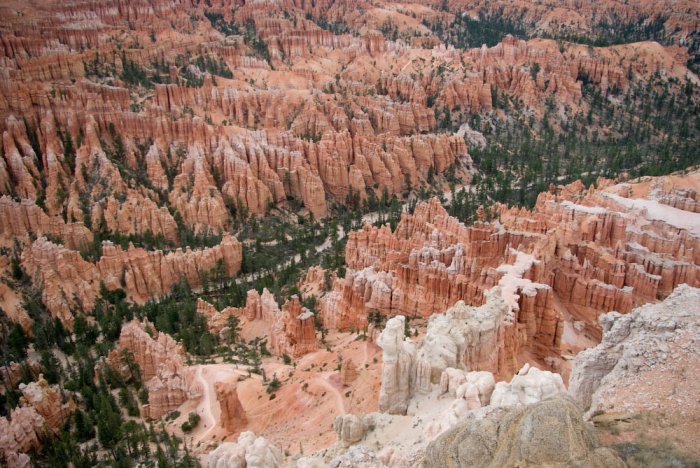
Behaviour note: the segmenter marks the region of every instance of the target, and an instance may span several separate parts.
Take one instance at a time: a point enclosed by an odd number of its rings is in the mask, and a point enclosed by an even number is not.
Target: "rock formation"
[[[447,310],[460,300],[466,304],[479,305],[487,300],[486,292],[498,284],[510,324],[498,333],[494,327],[493,344],[498,351],[471,349],[465,363],[470,370],[484,369],[508,377],[525,362],[517,357],[526,351],[539,357],[539,365],[560,371],[559,348],[580,346],[570,333],[563,345],[564,330],[579,322],[576,332],[594,339],[601,333],[595,319],[599,313],[614,310],[626,313],[638,304],[664,298],[676,286],[684,282],[698,286],[700,279],[700,235],[692,190],[675,190],[660,178],[653,190],[641,191],[645,183],[613,185],[603,180],[599,181],[599,190],[574,183],[540,195],[533,211],[496,206],[499,220],[467,227],[450,217],[436,199],[417,205],[413,214],[404,213],[396,229],[366,227],[349,235],[346,250],[347,272],[345,278],[336,279],[331,290],[320,300],[320,317],[327,328],[358,330],[366,327],[369,314],[375,312],[388,316],[398,314],[414,317],[426,317]],[[425,359],[432,367],[446,359],[438,368],[429,371],[425,365],[418,365],[418,385],[428,381],[436,383],[445,367],[452,367],[457,341],[447,347],[452,351]],[[451,329],[447,317],[435,320],[431,326]],[[691,187],[699,174],[693,173],[684,180]],[[689,212],[676,207],[689,207]],[[429,329],[428,342],[433,339]]]
[[[599,447],[596,439],[584,422],[580,411],[573,402],[564,397],[556,397],[528,406],[506,410],[496,410],[480,418],[473,415],[429,444],[426,450],[424,466],[446,467],[457,466],[471,467],[482,466],[597,466],[623,467],[627,466],[611,450]]]
[[[237,389],[235,383],[216,382],[214,387],[221,411],[220,418],[220,425],[225,428],[228,432],[235,432],[240,430],[247,422],[245,413],[238,397]]]
[[[358,375],[357,368],[354,363],[351,359],[347,359],[342,361],[340,372],[341,383],[342,382],[344,386],[348,386],[357,379]]]
[[[22,394],[20,401],[20,405],[26,407],[32,407],[44,419],[45,429],[55,434],[59,433],[65,421],[75,409],[75,403],[70,393],[60,390],[57,385],[50,386],[43,377],[43,375],[39,375],[38,381],[27,384],[20,384],[19,388]]]
[[[138,366],[140,376],[148,391],[148,403],[140,407],[141,417],[158,418],[174,410],[187,400],[195,398],[201,394],[201,390],[194,382],[193,370],[184,365],[184,351],[182,346],[165,333],[158,332],[148,321],[141,322],[135,320],[123,325],[117,348],[110,352],[107,361],[110,366],[130,378],[132,370],[128,364],[129,358],[125,358],[124,353],[128,352],[130,357]]]
[[[33,321],[25,309],[22,304],[22,299],[19,293],[3,282],[0,282],[0,306],[10,321],[19,324],[26,333],[30,333]],[[0,258],[0,264],[1,264],[6,257],[4,258]]]
[[[347,414],[336,417],[336,418],[333,424],[333,428],[337,435],[338,441],[346,445],[351,445],[361,440],[364,435],[366,429],[363,420],[354,414]]]
[[[21,397],[19,406],[11,410],[9,421],[6,417],[0,417],[0,454],[10,468],[29,466],[26,453],[41,446],[40,440],[44,438],[49,434],[58,434],[66,420],[76,408],[71,396],[64,396],[57,386],[49,386],[40,374],[38,381],[27,384],[20,384]]]
[[[273,324],[270,333],[270,351],[279,356],[286,354],[293,357],[297,357],[318,349],[318,343],[314,322],[314,314],[307,309],[302,307],[298,297],[295,295],[283,305],[282,310]]]
[[[642,306],[625,315],[613,312],[600,316],[603,327],[603,338],[601,344],[577,354],[569,383],[569,391],[582,407],[590,412],[639,412],[647,410],[663,411],[668,414],[683,414],[682,418],[687,419],[691,413],[697,414],[697,407],[694,400],[698,385],[683,378],[684,370],[696,368],[700,362],[695,344],[700,332],[700,289],[681,284],[663,302]]]
[[[283,466],[283,454],[278,448],[271,444],[264,437],[257,437],[253,432],[242,432],[238,438],[237,442],[225,442],[221,444],[214,450],[208,454],[207,459],[208,466],[215,468],[222,468],[235,466],[245,468],[262,468],[264,467],[275,468]]]
[[[489,405],[495,386],[494,375],[486,371],[481,371],[467,372],[459,369],[447,368],[442,374],[440,381],[440,392],[454,397],[458,399],[463,399],[467,402],[467,406],[469,410],[478,408]]]
[[[318,349],[318,341],[315,328],[313,313],[301,305],[299,298],[295,294],[280,308],[272,294],[265,288],[261,296],[256,290],[248,290],[245,306],[240,308],[228,307],[218,312],[215,307],[200,299],[197,304],[197,310],[205,316],[210,330],[214,335],[220,335],[227,329],[228,317],[235,316],[243,320],[242,326],[244,329],[258,321],[263,322],[270,352],[277,356],[287,355],[291,357],[298,357]]]
[[[532,404],[566,392],[561,375],[547,371],[542,371],[526,364],[518,373],[514,375],[510,382],[499,382],[496,384],[491,397],[490,405],[497,407],[504,406],[515,406]]]
[[[61,6],[49,5],[3,13],[2,75],[6,82],[0,91],[0,129],[3,135],[0,193],[45,202],[47,214],[54,217],[64,213],[95,225],[105,221],[107,230],[127,234],[158,234],[175,241],[175,213],[194,232],[223,232],[239,207],[257,216],[293,197],[318,218],[328,214],[330,200],[343,203],[351,193],[366,199],[368,190],[400,195],[426,178],[431,169],[439,174],[455,164],[466,170],[472,165],[462,137],[441,133],[435,109],[476,114],[494,112],[494,90],[541,115],[550,96],[572,115],[588,106],[582,98],[583,80],[602,92],[628,89],[631,75],[648,81],[659,68],[672,78],[685,79],[687,58],[680,51],[651,42],[594,48],[572,43],[563,48],[554,40],[521,40],[508,36],[494,47],[459,50],[447,46],[425,25],[450,24],[455,16],[428,6],[412,11],[410,17],[381,2],[371,7],[377,14],[363,15],[342,5],[285,2],[286,19],[268,5],[244,4],[234,12],[221,9],[222,20],[253,25],[270,57],[265,61],[249,45],[224,36],[204,14],[204,7],[195,3],[179,10],[166,5],[142,5],[148,20],[126,9],[95,12],[73,1]],[[528,18],[540,33],[585,35],[593,17],[635,18],[632,22],[655,17],[646,7],[620,7],[624,12],[589,7],[573,28],[552,7],[524,2],[505,11],[479,1],[470,11]],[[672,8],[664,4],[670,18],[667,29],[680,46],[693,50],[694,7]],[[120,28],[152,31],[158,41],[141,41],[138,48],[123,51],[107,38]],[[131,64],[144,70],[149,85],[145,102],[132,102],[130,91],[134,84],[120,75]],[[205,56],[223,65],[232,77],[212,76],[200,60]],[[319,21],[342,23],[361,34],[336,34],[321,27]],[[381,34],[397,14],[395,27],[408,39],[393,41]],[[75,19],[89,16],[96,21],[88,27],[75,27]],[[194,12],[203,20],[195,27],[189,19]],[[103,193],[99,186],[105,182],[116,193]],[[255,83],[247,80],[252,72],[260,75]],[[101,162],[95,171],[91,160],[95,158]],[[457,2],[451,8],[466,7]]]
[[[37,412],[33,407],[17,407],[10,412],[10,420],[4,417],[0,417],[0,449],[6,461],[10,459],[14,459],[18,461],[25,460],[22,454],[40,447],[40,439],[44,429],[45,421]]]
[[[418,190],[453,196],[455,180],[471,193],[489,160],[471,160],[470,148],[483,148],[506,127],[522,124],[534,133],[550,127],[554,135],[580,127],[602,141],[624,141],[636,121],[616,115],[642,93],[657,94],[657,107],[689,122],[678,141],[664,140],[667,128],[645,128],[635,138],[670,150],[693,147],[698,133],[689,116],[697,107],[698,5],[690,0],[626,2],[503,0],[398,1],[194,1],[136,0],[109,4],[68,0],[61,2],[13,2],[0,8],[0,244],[0,302],[8,317],[30,333],[33,321],[21,305],[22,293],[36,287],[51,315],[70,329],[77,314],[91,314],[103,288],[125,291],[127,300],[139,304],[165,297],[181,281],[197,292],[210,274],[229,278],[240,272],[244,248],[229,232],[251,233],[245,218],[291,214],[318,219],[396,197],[407,208],[396,228],[367,226],[347,236],[344,278],[312,266],[299,286],[302,298],[318,297],[318,317],[296,297],[278,299],[269,291],[250,291],[244,307],[220,310],[201,299],[196,308],[222,342],[231,337],[231,316],[239,322],[241,340],[264,338],[273,355],[294,357],[298,381],[284,382],[276,403],[296,395],[290,412],[324,400],[315,387],[333,385],[333,409],[360,403],[374,409],[378,402],[359,390],[378,386],[378,359],[358,351],[347,331],[364,331],[383,348],[380,407],[389,413],[366,417],[343,415],[335,425],[341,445],[367,441],[369,445],[321,456],[334,466],[385,465],[418,466],[425,442],[475,412],[511,415],[483,423],[492,464],[617,463],[597,450],[565,403],[550,412],[572,420],[566,428],[553,424],[530,406],[509,410],[483,409],[496,405],[526,405],[560,391],[569,370],[569,358],[607,334],[590,363],[584,353],[572,378],[574,394],[594,411],[642,403],[607,384],[614,379],[639,386],[623,369],[647,370],[640,360],[684,356],[696,341],[665,322],[658,327],[673,344],[652,351],[621,335],[637,330],[616,316],[597,317],[612,310],[625,314],[642,304],[664,300],[682,284],[700,288],[699,174],[620,184],[600,179],[590,189],[579,183],[556,187],[556,175],[572,176],[566,158],[513,179],[538,185],[546,172],[555,180],[530,211],[501,205],[476,209],[477,222],[468,227],[449,215],[437,198],[410,208]],[[157,418],[200,394],[180,345],[145,322],[127,323],[107,363],[132,379],[131,357],[138,365],[150,397],[141,416]],[[25,405],[0,422],[0,447],[7,463],[26,464],[25,451],[38,447],[40,425],[58,426],[54,392],[28,384]],[[223,443],[210,456],[211,466],[283,466],[283,454],[264,439],[244,432],[236,444]],[[254,378],[237,386],[217,385],[223,425],[229,430],[241,429],[244,401],[251,428],[262,420],[248,399]],[[320,348],[314,327],[320,323],[331,335],[325,346],[347,345],[339,374],[321,367],[340,360]],[[504,35],[490,46],[464,47],[497,21],[529,40]],[[536,452],[523,440],[530,417],[566,440],[541,435],[544,449]],[[621,166],[645,171],[653,161],[626,156],[595,161],[601,173]],[[10,257],[19,253],[32,286],[5,275]],[[412,447],[380,438],[375,423],[410,439]],[[312,443],[332,444],[329,419]],[[267,425],[261,434],[280,444],[284,437]],[[410,318],[415,320],[416,341],[403,338]],[[512,439],[504,442],[489,432],[495,426]],[[317,427],[307,419],[284,427]],[[550,448],[566,444],[563,461]],[[390,317],[385,330],[377,338],[378,324]],[[645,351],[633,360],[627,348]]]
[[[152,298],[159,298],[168,294],[177,282],[184,280],[194,289],[201,287],[201,274],[221,267],[221,273],[228,276],[236,275],[240,269],[242,257],[242,247],[236,239],[226,234],[219,245],[201,250],[179,249],[173,252],[149,251],[131,246],[125,251],[109,242],[103,244],[103,255],[96,264],[84,260],[77,251],[71,250],[40,237],[22,253],[22,265],[25,270],[42,289],[42,299],[51,313],[68,325],[72,324],[73,311],[78,310],[88,313],[92,311],[99,292],[100,282],[109,290],[124,289],[129,299],[141,303]]]
[[[379,336],[376,343],[383,350],[382,359],[382,381],[379,402],[380,410],[391,414],[406,414],[411,394],[415,362],[415,345],[404,339],[405,316],[397,316],[388,320],[383,332]]]
[[[234,316],[240,313],[239,309],[232,307],[227,307],[220,311],[219,311],[211,304],[198,297],[196,305],[196,312],[206,318],[209,330],[214,336],[218,336],[222,341],[225,337],[221,336],[228,330],[229,317]]]
[[[108,289],[123,288],[130,299],[141,304],[151,298],[159,298],[168,294],[176,283],[185,280],[192,289],[201,288],[201,275],[212,271],[221,266],[223,275],[234,276],[240,269],[242,257],[242,247],[234,237],[225,234],[220,244],[213,247],[199,250],[181,249],[168,253],[160,251],[149,251],[131,246],[126,251],[108,242],[103,245],[103,255],[97,263],[101,278]]]
[[[27,247],[22,254],[22,265],[24,269],[33,279],[33,283],[41,288],[43,302],[54,317],[58,318],[65,324],[71,327],[74,310],[91,311],[98,296],[99,290],[100,275],[95,265],[84,260],[77,251],[71,250],[40,237],[32,245]]]
[[[32,200],[24,199],[19,203],[6,196],[0,196],[0,243],[7,246],[11,245],[14,239],[21,238],[28,240],[30,235],[41,236],[59,239],[68,248],[76,250],[86,246],[92,242],[93,238],[92,232],[81,223],[65,223],[60,216],[49,216],[38,206]]]
[[[494,386],[494,374],[507,375],[513,367],[526,334],[518,329],[512,311],[503,299],[503,291],[499,285],[487,294],[489,298],[485,305],[478,307],[470,307],[461,302],[442,314],[433,315],[430,319],[426,335],[420,343],[413,343],[404,338],[405,317],[399,316],[389,319],[377,343],[383,350],[380,410],[393,414],[405,414],[412,397],[417,394],[429,394],[439,384],[440,392],[466,400],[470,409],[487,405],[504,406],[533,403],[565,390],[561,376],[526,365],[515,375],[510,383],[500,382]]]

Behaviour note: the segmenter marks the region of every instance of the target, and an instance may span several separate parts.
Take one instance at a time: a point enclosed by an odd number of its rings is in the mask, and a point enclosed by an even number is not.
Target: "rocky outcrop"
[[[53,433],[54,435],[59,433],[65,421],[71,414],[75,410],[76,406],[71,394],[62,390],[56,385],[50,386],[43,377],[43,375],[39,375],[38,381],[18,385],[22,395],[20,401],[20,405],[26,407],[31,407],[44,419],[44,429]]]
[[[93,239],[92,232],[81,223],[65,223],[60,216],[50,217],[32,201],[27,199],[17,202],[6,196],[1,196],[0,201],[0,243],[10,246],[16,238],[29,240],[31,235],[60,239],[63,245],[70,249],[78,250],[90,244]]]
[[[63,246],[52,243],[41,236],[22,252],[22,266],[37,287],[41,288],[42,300],[53,317],[60,319],[65,325],[72,326],[73,316],[73,311],[89,312],[93,309],[99,293],[100,274],[95,265],[84,260],[77,251],[70,250]]]
[[[298,357],[308,353],[314,351],[319,347],[314,324],[314,314],[310,311],[302,306],[298,297],[295,295],[283,305],[282,310],[274,322],[270,331],[270,349],[273,354],[280,356],[286,354],[294,357]]]
[[[683,377],[685,370],[695,368],[700,362],[695,344],[700,334],[700,289],[681,284],[661,303],[642,306],[625,315],[613,312],[601,316],[603,335],[601,344],[577,354],[569,382],[569,391],[584,409],[594,412],[639,412],[649,410],[660,410],[670,414],[683,414],[684,419],[697,408],[693,396],[697,391],[697,386]]]
[[[510,382],[499,382],[496,384],[491,397],[490,405],[497,407],[504,406],[515,406],[532,404],[566,392],[561,375],[547,371],[543,371],[527,364],[519,372],[514,375]]]
[[[27,384],[20,384],[21,397],[19,406],[10,411],[10,418],[0,417],[0,454],[9,467],[20,467],[29,466],[29,460],[26,453],[41,447],[41,442],[49,434],[58,434],[66,420],[75,408],[75,404],[70,396],[64,396],[57,386],[49,386],[40,374],[38,381]]]
[[[229,317],[239,315],[242,313],[240,309],[232,307],[227,307],[220,311],[219,311],[211,304],[200,298],[198,298],[196,304],[196,312],[206,318],[209,330],[214,336],[218,336],[223,341],[228,330],[229,322]]]
[[[488,351],[470,355],[468,369],[488,370],[505,379],[524,363],[517,358],[525,352],[538,357],[540,367],[560,372],[562,363],[558,355],[565,329],[572,330],[574,321],[579,322],[575,334],[596,339],[601,332],[596,320],[599,313],[614,310],[626,313],[638,304],[663,298],[678,284],[700,285],[699,234],[696,229],[697,213],[674,208],[670,204],[693,207],[692,203],[667,201],[680,196],[676,187],[693,186],[698,178],[697,172],[671,183],[655,182],[653,190],[647,190],[649,181],[615,185],[600,179],[598,189],[585,187],[579,183],[558,187],[540,195],[534,211],[496,206],[497,221],[476,223],[468,228],[449,216],[436,199],[417,205],[413,214],[404,213],[393,233],[387,226],[377,228],[368,226],[349,234],[346,250],[346,277],[334,280],[332,289],[319,302],[321,319],[327,328],[358,330],[366,328],[369,313],[428,317],[447,310],[459,301],[477,306],[487,300],[486,291],[498,285],[512,323],[494,335],[496,353]],[[445,367],[455,367],[441,355],[417,364],[417,386],[435,384]],[[568,333],[565,345],[580,350],[576,336]]]
[[[412,387],[415,362],[415,344],[404,339],[405,317],[397,316],[388,320],[383,332],[379,336],[376,343],[383,350],[382,357],[382,371],[381,390],[379,400],[380,411],[392,414],[405,414],[410,400]]]
[[[127,235],[143,235],[148,233],[154,236],[162,236],[168,243],[175,244],[179,241],[178,228],[175,220],[166,207],[158,207],[150,198],[145,198],[138,193],[130,192],[123,203],[112,197],[107,198],[101,214],[107,231]]]
[[[107,288],[111,290],[121,288],[127,293],[127,297],[136,302],[142,303],[151,298],[159,298],[167,295],[175,284],[183,280],[194,290],[202,286],[201,275],[220,268],[219,274],[235,276],[240,269],[242,258],[242,245],[233,237],[225,233],[219,245],[199,250],[180,249],[167,253],[159,250],[151,251],[131,246],[126,250],[106,241],[103,245],[103,255],[97,263],[101,278]]]
[[[103,244],[103,255],[96,265],[84,260],[77,251],[73,251],[42,238],[37,239],[31,246],[26,248],[22,255],[22,266],[33,279],[34,284],[41,286],[43,300],[50,312],[71,327],[73,311],[92,312],[102,282],[108,290],[124,289],[129,299],[141,303],[152,298],[159,298],[168,294],[176,283],[184,279],[193,290],[201,287],[201,275],[220,268],[220,274],[233,277],[240,269],[242,254],[241,244],[233,237],[225,233],[220,244],[214,247],[199,250],[179,249],[173,252],[149,251],[131,246],[125,251],[109,242]]]
[[[435,314],[430,319],[425,337],[418,345],[404,339],[405,318],[400,315],[389,320],[377,343],[383,349],[382,382],[380,397],[380,410],[396,414],[404,414],[410,399],[416,393],[430,394],[438,383],[442,391],[455,395],[459,390],[460,396],[478,408],[492,401],[493,375],[501,376],[512,375],[518,360],[519,351],[527,344],[527,332],[517,319],[517,312],[505,302],[511,298],[500,285],[489,292],[487,303],[479,307],[467,306],[461,301],[443,314]],[[511,384],[498,383],[498,402],[505,405],[526,402],[530,396],[537,401],[552,394],[551,387],[563,391],[563,383],[559,374],[543,373],[533,367],[531,375],[527,375],[530,367],[526,365],[521,371],[523,376],[516,376]],[[471,384],[457,390],[464,383]]]
[[[326,295],[321,303],[321,316],[326,326],[342,328],[364,328],[369,310],[377,310],[383,314],[401,314],[426,317],[445,310],[460,300],[473,304],[481,304],[485,298],[484,291],[494,286],[512,270],[505,264],[518,264],[513,274],[520,277],[513,293],[519,293],[521,321],[530,323],[529,334],[543,336],[552,346],[556,340],[556,318],[551,308],[551,294],[545,284],[534,288],[535,281],[526,282],[520,279],[533,277],[537,267],[536,262],[510,249],[512,245],[529,246],[536,240],[525,233],[511,233],[502,229],[499,225],[478,223],[469,229],[449,216],[435,198],[427,203],[418,205],[413,215],[403,213],[401,221],[393,234],[387,227],[373,228],[366,226],[362,230],[349,235],[346,251],[346,261],[350,269],[344,279],[336,281],[332,292]],[[502,271],[493,267],[504,264]],[[521,290],[528,285],[527,295]]]
[[[358,371],[356,366],[351,359],[344,359],[342,362],[340,372],[340,377],[341,381],[344,386],[348,386],[357,379],[358,375]]]
[[[364,421],[359,417],[353,414],[347,414],[336,417],[332,427],[336,433],[339,442],[345,445],[351,445],[359,441],[363,438],[366,429]]]
[[[448,367],[442,374],[440,381],[440,390],[441,394],[447,394],[458,399],[464,399],[467,403],[467,408],[470,410],[489,405],[495,385],[493,374],[486,371],[476,371],[470,372]]]
[[[271,444],[264,437],[257,437],[253,432],[242,432],[238,438],[237,442],[225,442],[221,444],[214,450],[207,455],[207,462],[209,467],[216,468],[224,468],[233,466],[245,468],[261,468],[265,467],[276,468],[283,466],[284,455],[278,448]]]
[[[20,325],[26,334],[31,333],[32,324],[34,323],[22,304],[23,302],[20,293],[3,282],[0,282],[0,307],[7,316],[9,320]],[[3,264],[3,259],[0,259],[0,264]]]
[[[192,373],[190,369],[186,368],[182,369],[168,370],[161,371],[155,376],[145,383],[148,393],[148,403],[140,406],[139,413],[142,418],[150,418],[157,419],[175,410],[181,405],[188,400],[198,398],[201,394],[200,389],[192,384]]]
[[[581,412],[572,401],[564,397],[556,397],[524,407],[505,410],[496,410],[480,418],[475,415],[469,416],[457,426],[449,430],[428,445],[423,466],[445,467],[460,466],[466,467],[487,466],[596,466],[622,467],[627,466],[611,450],[599,447],[595,437],[584,422]]]
[[[126,376],[131,377],[132,368],[128,364],[131,360],[138,365],[140,376],[148,391],[148,403],[140,407],[141,417],[158,418],[174,410],[187,400],[194,398],[201,394],[201,389],[195,385],[193,371],[184,364],[184,351],[182,346],[165,333],[158,332],[148,321],[141,322],[134,320],[122,326],[117,348],[110,352],[106,363]],[[124,353],[129,353],[126,359]]]
[[[326,277],[327,275],[326,270],[319,266],[312,266],[306,271],[306,276],[301,279],[298,284],[302,298],[306,299],[312,295],[318,297],[326,289]],[[327,274],[330,280],[331,274]]]
[[[9,420],[5,417],[0,417],[0,449],[7,463],[12,459],[17,460],[18,463],[26,459],[21,455],[41,446],[40,439],[43,433],[45,422],[33,407],[17,407],[11,411]]]
[[[319,346],[314,323],[314,314],[303,306],[295,294],[280,308],[272,294],[265,288],[261,296],[256,290],[248,290],[245,306],[240,308],[228,307],[218,312],[215,307],[202,300],[198,300],[197,310],[205,316],[210,330],[214,334],[220,335],[227,329],[228,317],[235,316],[244,320],[243,325],[244,329],[248,324],[253,325],[260,320],[264,325],[264,330],[267,337],[270,352],[277,356],[287,355],[291,357],[298,357],[316,350]]]
[[[433,384],[439,383],[442,373],[448,368],[461,368],[474,371],[482,370],[502,375],[512,375],[519,349],[526,343],[520,341],[524,335],[518,331],[518,326],[509,308],[502,298],[500,288],[491,292],[486,304],[478,308],[467,306],[461,301],[443,314],[437,314],[431,317],[426,335],[417,353],[417,367],[416,388],[422,391],[429,391]]]
[[[235,383],[216,382],[214,388],[221,412],[219,424],[229,432],[235,432],[240,430],[247,422],[245,413],[238,397],[237,387]]]
[[[82,207],[102,206],[111,230],[125,233],[161,232],[169,239],[176,213],[187,227],[198,232],[223,232],[241,210],[259,215],[293,197],[317,217],[326,216],[332,202],[344,203],[351,193],[365,199],[370,191],[400,196],[426,179],[431,170],[439,175],[452,165],[468,170],[471,164],[463,137],[442,133],[441,111],[472,114],[492,112],[501,95],[532,116],[542,116],[551,97],[568,118],[588,109],[582,94],[584,81],[605,95],[608,90],[628,90],[630,81],[650,82],[654,73],[683,81],[688,73],[684,48],[694,50],[696,17],[692,2],[675,9],[666,1],[659,5],[542,5],[527,1],[505,6],[500,2],[452,2],[450,14],[430,3],[419,8],[409,3],[402,12],[383,3],[352,8],[327,2],[283,2],[278,9],[254,1],[235,8],[206,7],[226,24],[253,24],[264,55],[247,42],[218,30],[223,24],[209,20],[198,3],[181,10],[161,3],[93,11],[78,1],[3,12],[0,120],[3,141],[0,162],[0,193],[45,202],[47,215],[83,219]],[[457,11],[524,22],[530,33],[566,38],[583,37],[620,22],[647,26],[662,17],[667,37],[682,49],[648,41],[600,48],[541,39],[526,41],[507,36],[496,46],[461,50],[443,44],[429,26],[447,28]],[[132,100],[134,83],[120,75],[130,63],[144,70],[151,82],[139,102]],[[109,38],[113,31],[129,29],[158,39],[124,49]],[[82,165],[92,174],[91,160],[96,154],[102,168],[93,182],[84,180]],[[204,58],[225,70],[214,79]]]

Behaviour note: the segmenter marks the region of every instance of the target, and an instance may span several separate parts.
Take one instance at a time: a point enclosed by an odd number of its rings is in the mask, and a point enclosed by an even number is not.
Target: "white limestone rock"
[[[456,397],[456,398],[466,400],[470,409],[473,409],[488,405],[495,386],[495,380],[492,373],[485,371],[479,371],[469,372],[458,369],[451,368],[447,368],[443,373],[440,380],[440,393]]]
[[[661,408],[676,404],[677,409],[689,410],[697,405],[696,387],[688,383],[683,376],[688,368],[693,368],[700,359],[698,350],[700,341],[700,288],[694,288],[684,284],[679,286],[663,302],[641,306],[624,315],[612,311],[599,317],[604,332],[601,343],[578,354],[574,362],[569,384],[569,392],[582,407],[592,413],[597,410],[607,411],[616,405],[630,411],[640,409]],[[667,381],[678,379],[677,385],[672,385],[674,398],[667,398],[663,392],[654,392],[654,388],[646,376],[647,372],[664,375]]]
[[[338,441],[345,446],[359,442],[364,436],[366,429],[365,424],[361,418],[353,414],[344,414],[336,417],[333,424],[333,428],[337,435]]]
[[[412,393],[413,375],[415,371],[415,344],[404,339],[405,316],[397,316],[388,320],[384,330],[377,339],[377,344],[383,351],[382,376],[379,403],[380,411],[392,414],[406,414]]]
[[[526,363],[521,370],[512,378],[510,382],[501,382],[497,383],[491,397],[490,405],[494,407],[515,406],[519,406],[533,404],[566,391],[561,375],[547,371],[543,371],[535,367],[531,367]]]
[[[498,334],[500,327],[509,320],[510,309],[504,301],[500,287],[494,287],[487,294],[487,303],[478,307],[469,306],[460,300],[443,314],[434,314],[430,318],[426,335],[417,353],[417,364],[416,389],[424,393],[430,392],[433,384],[439,383],[444,370],[448,368],[469,368],[475,366],[493,369],[497,368],[498,353],[494,352],[498,347]]]
[[[210,468],[276,468],[282,466],[284,458],[282,452],[276,447],[268,442],[265,438],[256,436],[253,432],[248,431],[240,434],[238,441],[234,443],[228,442],[223,443],[208,455],[207,461]]]

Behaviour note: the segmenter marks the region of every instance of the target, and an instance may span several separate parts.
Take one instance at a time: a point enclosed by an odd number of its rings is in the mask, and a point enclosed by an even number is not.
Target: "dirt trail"
[[[196,379],[201,385],[203,393],[202,399],[197,408],[197,412],[201,414],[202,418],[202,424],[206,427],[205,431],[193,438],[195,441],[203,441],[209,436],[216,426],[216,422],[212,412],[212,406],[213,382],[211,385],[202,375],[202,367],[201,365],[197,367],[196,375]]]
[[[317,382],[329,391],[332,392],[336,400],[336,407],[341,415],[346,413],[344,401],[343,396],[337,388],[333,384],[328,381],[326,376],[321,375],[313,379],[313,381]]]
[[[198,366],[195,375],[196,381],[201,385],[202,391],[202,397],[195,410],[202,418],[198,427],[199,432],[192,435],[194,442],[203,442],[209,438],[215,430],[219,428],[218,421],[219,405],[214,388],[215,383],[227,380],[232,377],[241,375],[243,371],[234,367],[229,364],[209,364]]]

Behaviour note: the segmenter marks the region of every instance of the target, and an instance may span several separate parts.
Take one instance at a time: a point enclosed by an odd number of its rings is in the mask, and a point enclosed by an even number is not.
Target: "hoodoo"
[[[164,0],[28,2],[5,0],[0,7],[0,466],[204,466],[216,467],[625,466],[696,466],[700,460],[697,370],[700,263],[700,3],[690,0],[644,2],[499,0],[320,0],[316,1]]]

